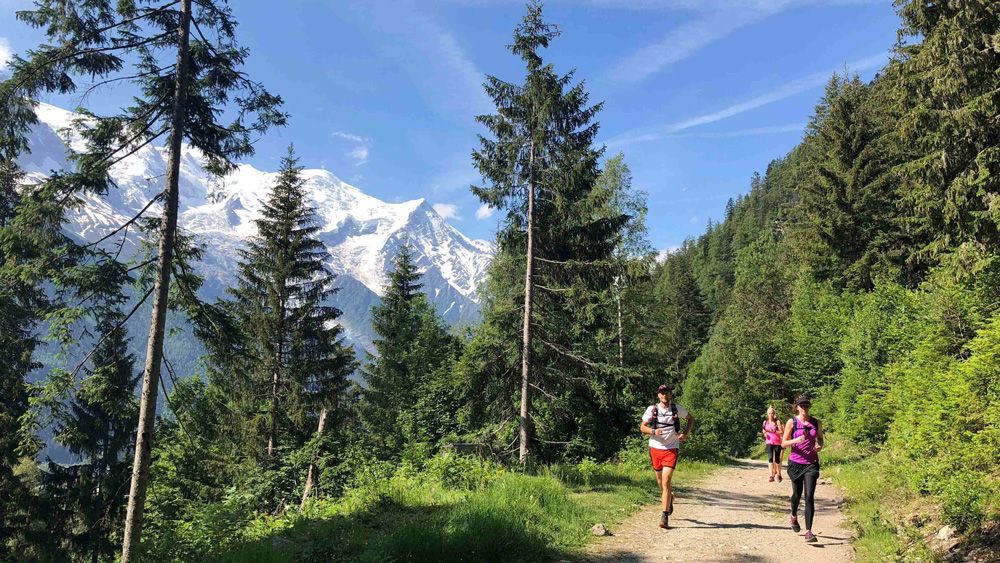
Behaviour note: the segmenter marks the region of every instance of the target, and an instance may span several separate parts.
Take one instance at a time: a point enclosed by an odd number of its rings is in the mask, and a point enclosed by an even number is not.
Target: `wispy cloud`
[[[723,120],[728,118],[818,87],[826,83],[838,69],[830,69],[789,82],[774,90],[715,112],[695,117],[673,124],[667,128],[667,133],[674,133],[698,126]],[[863,71],[885,64],[888,59],[888,54],[883,52],[846,64],[848,70]]]
[[[432,205],[432,208],[443,218],[447,220],[452,219],[459,220],[461,219],[458,214],[459,206],[455,204],[437,203]]]
[[[717,132],[686,133],[670,134],[666,137],[675,138],[693,138],[716,139],[748,137],[772,134],[778,134],[794,132],[801,132],[805,130],[807,123],[801,122],[785,125],[769,126],[731,131]]]
[[[369,154],[369,148],[366,146],[359,146],[352,150],[347,153],[347,156],[351,158],[356,160],[356,165],[360,165],[367,161]]]
[[[340,131],[335,131],[331,133],[331,136],[363,144],[370,143],[371,139],[370,138],[346,132]]]
[[[353,145],[344,155],[354,160],[357,167],[367,162],[373,142],[372,138],[342,131],[332,131],[331,136],[335,138],[341,139]]]
[[[704,15],[675,27],[659,40],[640,49],[620,62],[609,71],[608,78],[614,82],[628,84],[638,83],[661,71],[666,67],[690,56],[710,44],[729,35],[738,29],[758,21],[780,10],[777,4],[766,9],[729,11],[722,11]]]
[[[883,0],[587,0],[587,3],[612,8],[696,12],[694,19],[688,20],[673,28],[658,40],[639,49],[619,62],[607,72],[607,78],[614,82],[628,84],[636,84],[663,70],[670,65],[687,58],[707,46],[730,35],[736,31],[791,8],[813,5],[854,5],[875,4]]]
[[[780,101],[795,95],[821,86],[827,82],[834,73],[847,71],[864,71],[884,65],[889,60],[889,53],[883,52],[834,68],[790,81],[768,92],[713,112],[696,116],[662,127],[659,131],[641,130],[620,134],[606,141],[606,145],[617,147],[656,140],[669,136],[675,136],[679,132],[700,126],[721,121],[772,103]],[[773,130],[763,132],[778,132]]]
[[[475,215],[476,219],[483,220],[489,218],[494,214],[496,210],[492,207],[487,204],[483,204],[476,210]]]
[[[427,6],[410,0],[370,1],[352,4],[354,8],[371,18],[371,24],[377,29],[383,50],[399,64],[400,68],[410,76],[424,100],[444,116],[459,115],[463,117],[488,112],[492,107],[482,87],[485,77],[453,34],[433,18]]]

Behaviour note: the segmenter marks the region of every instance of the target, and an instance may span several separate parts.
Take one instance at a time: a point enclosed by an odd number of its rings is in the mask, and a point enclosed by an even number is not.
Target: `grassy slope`
[[[927,545],[926,538],[938,530],[940,525],[936,523],[936,508],[926,500],[914,495],[904,481],[905,475],[893,470],[893,464],[887,456],[882,454],[868,455],[849,442],[836,436],[831,436],[823,453],[823,473],[844,489],[847,497],[846,513],[856,533],[855,547],[858,561],[937,561],[941,558]]]
[[[499,470],[483,479],[478,485],[463,487],[444,486],[442,479],[425,474],[397,475],[376,487],[360,487],[336,502],[321,501],[312,505],[305,513],[258,521],[250,535],[253,540],[209,558],[218,561],[263,561],[267,562],[313,560],[390,561],[536,561],[552,559],[577,552],[593,537],[588,529],[597,522],[610,525],[621,521],[640,507],[658,499],[651,471],[621,464],[584,464],[552,467],[535,476]],[[686,459],[679,467],[675,481],[680,490],[719,466]]]

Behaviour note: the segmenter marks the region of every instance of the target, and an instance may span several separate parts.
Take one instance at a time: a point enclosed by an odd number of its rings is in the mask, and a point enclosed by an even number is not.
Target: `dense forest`
[[[991,1],[895,1],[901,25],[892,61],[868,84],[851,73],[832,76],[799,145],[750,179],[749,192],[729,202],[723,219],[659,260],[647,240],[645,194],[633,185],[625,154],[609,155],[596,142],[602,103],[591,102],[583,80],[544,61],[544,50],[560,33],[531,2],[508,49],[525,67],[516,80],[489,76],[484,86],[497,110],[477,118],[483,130],[471,158],[483,178],[472,193],[503,214],[477,326],[450,330],[421,291],[421,273],[406,247],[397,257],[380,304],[374,310],[375,353],[360,358],[345,344],[328,299],[338,286],[324,259],[294,149],[289,148],[252,239],[240,253],[238,281],[225,299],[207,303],[198,296],[200,243],[177,227],[178,169],[183,144],[197,149],[220,176],[254,151],[254,139],[287,122],[281,98],[247,75],[232,8],[220,0],[136,2],[41,0],[19,19],[45,32],[49,42],[13,59],[0,94],[0,555],[11,560],[218,560],[238,546],[280,532],[318,534],[296,517],[320,514],[342,533],[352,515],[389,510],[395,485],[422,474],[460,490],[564,467],[586,482],[596,463],[633,458],[638,418],[658,383],[672,383],[699,422],[685,455],[706,458],[748,455],[757,444],[760,418],[769,405],[787,414],[792,397],[808,393],[828,430],[903,478],[900,485],[940,506],[945,521],[964,531],[996,525],[1000,508],[1000,6]],[[17,168],[42,95],[79,92],[82,78],[135,90],[133,104],[110,116],[86,111],[75,126],[87,149],[72,156],[73,167],[30,182]],[[170,165],[152,217],[138,216],[97,242],[78,241],[62,230],[66,215],[84,196],[117,190],[107,170],[139,147],[166,141]],[[163,351],[167,315],[185,318],[207,351],[197,371],[178,374]],[[129,354],[125,321],[151,309],[146,358]],[[68,449],[80,461],[66,466],[41,457],[46,438]],[[333,541],[298,557],[324,558],[362,548]],[[130,228],[144,232],[145,247],[126,257],[119,242]],[[74,363],[46,365],[41,347],[55,342]],[[424,549],[444,548],[445,539],[430,534]],[[470,513],[447,516],[459,529]],[[512,533],[497,519],[489,533]]]

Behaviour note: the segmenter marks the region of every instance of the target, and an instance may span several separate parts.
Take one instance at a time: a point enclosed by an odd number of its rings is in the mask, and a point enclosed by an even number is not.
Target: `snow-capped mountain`
[[[377,303],[396,255],[405,240],[414,247],[417,265],[423,270],[424,290],[441,314],[452,324],[474,322],[479,312],[477,292],[493,252],[490,242],[470,239],[449,224],[423,199],[391,204],[368,195],[325,170],[304,169],[307,192],[321,226],[319,237],[329,252],[328,266],[336,273],[339,290],[332,303],[344,311],[341,321],[352,343],[371,349],[370,308]],[[207,297],[220,296],[234,281],[238,248],[256,232],[254,222],[277,175],[245,164],[224,178],[213,177],[205,171],[203,159],[197,149],[186,148],[181,165],[179,226],[206,247],[206,255],[199,267],[206,280]],[[102,197],[87,196],[83,206],[71,214],[68,228],[85,240],[97,240],[135,215],[163,189],[166,167],[166,148],[147,146],[113,167],[112,176],[119,188]],[[68,129],[75,114],[47,104],[38,105],[39,122],[30,137],[30,153],[23,155],[20,165],[29,176],[37,178],[67,166],[67,150],[80,150],[80,141]],[[160,207],[157,202],[146,212],[146,216],[159,217]]]

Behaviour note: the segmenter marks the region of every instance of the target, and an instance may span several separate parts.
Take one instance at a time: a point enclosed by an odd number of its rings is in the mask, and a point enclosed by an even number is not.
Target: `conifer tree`
[[[413,366],[412,354],[420,329],[420,316],[417,307],[422,285],[419,281],[422,275],[413,260],[413,250],[409,243],[404,241],[395,259],[384,294],[379,304],[372,308],[372,324],[376,337],[373,343],[375,351],[364,371],[366,386],[362,396],[361,415],[366,426],[379,436],[398,431],[399,417],[402,412],[401,402],[409,402],[412,398],[421,373],[414,371],[414,367],[430,370],[430,366]]]
[[[282,161],[276,181],[256,221],[257,233],[240,252],[238,285],[230,290],[235,298],[232,305],[242,333],[247,337],[249,354],[236,368],[240,373],[235,377],[252,431],[249,447],[273,460],[284,434],[290,434],[291,445],[299,446],[307,430],[307,421],[324,418],[325,410],[336,405],[347,384],[347,377],[353,369],[353,353],[342,344],[340,326],[335,323],[341,311],[325,303],[336,290],[333,286],[334,277],[324,263],[327,254],[324,244],[315,237],[320,227],[306,198],[305,182],[293,150],[291,146]],[[317,426],[325,431],[326,422]]]
[[[112,299],[99,317],[96,333],[100,340],[90,361],[92,368],[66,410],[62,409],[57,418],[55,440],[80,458],[80,462],[66,468],[50,462],[46,480],[62,511],[66,513],[67,526],[60,530],[69,553],[94,562],[113,557],[115,532],[124,515],[130,465],[128,454],[133,446],[138,408],[135,393],[139,375],[133,369],[135,357],[127,351],[127,342],[121,322],[124,315],[115,306],[122,298]]]
[[[882,135],[871,101],[869,90],[856,75],[844,76],[835,75],[830,80],[808,128],[810,138],[805,142],[814,143],[815,159],[810,177],[801,186],[805,211],[808,215],[811,233],[825,247],[813,253],[832,258],[834,263],[819,266],[818,274],[824,278],[834,277],[848,287],[867,290],[873,287],[873,272],[885,259],[885,245],[892,232],[892,218],[896,213],[891,204],[893,196],[878,138]]]
[[[29,410],[29,397],[26,381],[27,374],[38,366],[32,357],[37,341],[35,325],[45,305],[44,296],[29,284],[24,284],[9,267],[23,257],[10,244],[16,209],[20,200],[17,188],[21,175],[11,161],[0,160],[0,494],[9,509],[0,512],[0,549],[14,551],[25,526],[21,510],[13,510],[14,506],[30,506],[29,491],[13,471],[24,453],[20,448],[21,428],[20,420]]]
[[[499,247],[489,291],[497,292],[487,303],[484,324],[498,324],[481,330],[483,341],[472,346],[476,364],[490,374],[477,377],[496,385],[486,403],[503,409],[508,401],[500,398],[509,391],[508,365],[486,361],[488,347],[495,359],[499,355],[492,333],[499,329],[501,339],[508,338],[513,315],[520,316],[520,372],[518,410],[518,458],[525,463],[536,440],[537,425],[542,422],[553,437],[567,434],[583,423],[563,410],[601,412],[600,394],[587,386],[599,383],[592,377],[609,367],[603,356],[609,351],[587,338],[611,319],[600,313],[602,296],[613,283],[615,271],[613,254],[628,216],[610,212],[610,194],[595,189],[602,150],[592,146],[599,125],[593,121],[602,104],[591,105],[583,84],[572,84],[574,74],[557,75],[550,64],[545,64],[539,53],[559,34],[556,27],[543,21],[541,3],[531,2],[509,48],[526,63],[524,83],[514,84],[489,75],[485,88],[497,107],[497,114],[477,117],[494,138],[480,137],[480,145],[472,159],[489,186],[473,187],[473,193],[491,207],[508,211],[497,241]],[[547,396],[544,412],[533,407],[533,395],[538,389]],[[504,285],[514,282],[510,276],[520,271],[519,291]],[[578,399],[588,403],[568,407]],[[578,442],[577,446],[588,449],[588,443]]]
[[[1000,214],[997,203],[1000,192],[1000,122],[995,118],[1000,112],[1000,52],[996,47],[996,38],[1000,30],[1000,6],[989,0],[975,0],[966,2],[897,0],[896,5],[902,21],[898,51],[900,62],[892,74],[903,93],[896,139],[908,148],[905,161],[899,168],[901,179],[900,191],[915,219],[907,228],[915,231],[923,245],[919,254],[932,262],[949,250],[964,245],[977,252],[996,248],[1000,242]]]
[[[0,146],[2,157],[12,159],[27,147],[26,134],[35,120],[33,100],[47,92],[68,93],[78,91],[77,77],[87,76],[96,84],[89,89],[109,84],[136,88],[134,103],[117,115],[104,117],[79,109],[86,119],[76,124],[88,148],[74,158],[75,170],[55,173],[32,194],[59,211],[76,204],[78,195],[85,192],[104,193],[111,188],[107,170],[123,158],[167,135],[168,156],[157,257],[157,273],[153,290],[153,303],[143,379],[135,457],[121,559],[131,561],[140,538],[150,459],[177,224],[181,148],[184,140],[201,151],[211,171],[222,173],[232,167],[232,160],[253,153],[253,136],[286,120],[277,108],[282,102],[240,70],[248,52],[235,41],[235,21],[228,6],[217,0],[177,0],[148,5],[131,2],[40,0],[32,11],[18,12],[18,18],[37,28],[43,28],[50,42],[11,62],[12,76],[0,87],[0,122],[3,128]],[[224,108],[234,107],[232,123],[221,123]]]
[[[655,335],[656,356],[660,359],[658,372],[665,374],[667,380],[675,384],[682,382],[687,374],[687,368],[696,357],[708,334],[710,315],[703,302],[691,268],[691,256],[693,248],[686,244],[680,251],[667,257],[655,287],[656,316],[657,322],[648,329]]]

